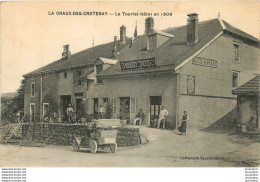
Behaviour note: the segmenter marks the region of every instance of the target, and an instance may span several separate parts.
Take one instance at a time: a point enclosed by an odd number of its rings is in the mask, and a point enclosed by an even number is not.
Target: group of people
[[[167,115],[168,117],[169,112],[166,110],[164,106],[162,106],[160,112],[159,117],[157,121],[157,129],[159,129],[162,122],[162,129],[165,129],[165,119]],[[182,117],[181,126],[177,128],[177,129],[180,135],[181,134],[186,134],[187,130],[187,122],[189,121],[189,117],[186,110],[185,112],[184,110],[184,113]],[[139,111],[134,120],[134,125],[136,125],[138,121],[139,123],[140,126],[144,118],[144,114],[142,110],[143,109],[139,109]]]

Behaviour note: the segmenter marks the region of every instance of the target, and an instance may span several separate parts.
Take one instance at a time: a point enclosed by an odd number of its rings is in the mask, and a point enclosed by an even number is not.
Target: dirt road
[[[167,130],[155,129],[144,126],[140,126],[140,132],[148,137],[149,143],[147,144],[135,147],[128,147],[118,148],[117,153],[111,153],[108,149],[104,151],[99,150],[97,154],[92,154],[87,150],[83,150],[80,152],[73,152],[71,146],[58,146],[50,145],[43,147],[24,147],[13,145],[0,145],[0,163],[1,167],[13,166],[32,167],[39,167],[43,166],[48,167],[129,167],[213,167],[226,167],[259,166],[259,143],[252,143],[252,141],[246,139],[242,139],[235,135],[208,133],[197,130],[190,130],[186,136],[178,135],[171,130]]]

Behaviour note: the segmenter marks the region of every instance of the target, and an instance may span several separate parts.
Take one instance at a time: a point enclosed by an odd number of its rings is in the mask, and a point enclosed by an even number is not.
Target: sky
[[[63,45],[70,44],[70,50],[72,54],[88,48],[92,46],[94,37],[94,44],[97,45],[112,41],[114,36],[119,36],[119,29],[122,24],[126,26],[127,36],[132,37],[137,23],[138,33],[141,36],[144,32],[144,23],[146,16],[123,16],[121,12],[134,13],[139,13],[143,12],[152,13],[172,13],[172,16],[153,16],[155,24],[153,28],[162,29],[183,25],[187,24],[187,14],[195,12],[199,14],[199,21],[204,21],[218,17],[218,11],[222,19],[234,26],[260,39],[260,4],[257,2],[249,2],[7,2],[1,3],[0,19],[1,29],[0,35],[1,45],[1,93],[14,92],[19,88],[23,75],[45,65],[61,58],[61,54],[63,50]],[[102,16],[72,15],[57,15],[57,12],[90,12],[107,12],[114,15]],[[52,12],[56,14],[51,16]]]

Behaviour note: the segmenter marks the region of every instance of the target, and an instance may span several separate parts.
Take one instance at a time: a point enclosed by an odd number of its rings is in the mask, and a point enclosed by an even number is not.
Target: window
[[[64,79],[67,78],[67,72],[64,72]]]
[[[84,82],[82,80],[78,80],[78,85],[84,85]]]
[[[80,70],[77,71],[77,76],[81,76],[82,75],[82,71]]]
[[[232,73],[232,86],[233,88],[237,88],[238,87],[239,77],[239,73],[240,72],[234,71]]]
[[[45,78],[48,78],[48,74],[45,74]]]
[[[107,103],[108,102],[108,98],[103,98],[103,103]]]
[[[96,70],[97,74],[101,72],[103,69],[103,65],[96,65]],[[102,79],[101,78],[97,78],[97,83],[102,83]]]
[[[239,62],[240,50],[240,44],[238,43],[234,43],[233,46],[233,62]]]
[[[135,98],[131,98],[130,101],[130,112],[133,114],[137,113],[136,112],[136,99]]]
[[[35,82],[32,82],[31,85],[31,97],[34,97],[35,95]]]

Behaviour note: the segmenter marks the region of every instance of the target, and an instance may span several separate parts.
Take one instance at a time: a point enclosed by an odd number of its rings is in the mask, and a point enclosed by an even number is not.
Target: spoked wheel
[[[75,138],[73,141],[73,151],[78,152],[79,150],[79,146]]]
[[[117,151],[117,144],[115,143],[116,144],[111,144],[110,147],[111,152],[114,153]]]
[[[89,145],[91,153],[96,153],[97,151],[97,142],[94,140],[90,140],[89,143]]]

